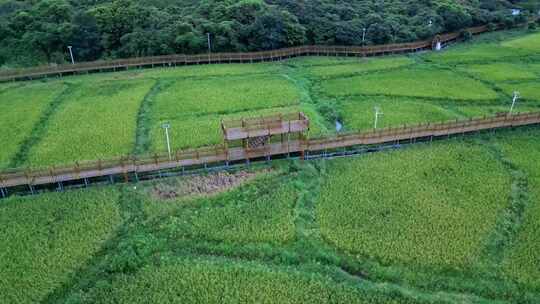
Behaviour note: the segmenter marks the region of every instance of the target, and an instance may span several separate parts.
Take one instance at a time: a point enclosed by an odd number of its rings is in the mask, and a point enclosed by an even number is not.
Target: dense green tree
[[[501,23],[512,26],[525,21],[528,16],[527,10],[519,16],[511,16],[510,7],[521,7],[534,13],[540,8],[536,1],[524,0],[357,0],[197,0],[33,0],[29,1],[5,0],[0,2],[0,65],[28,65],[69,60],[67,45],[72,45],[77,61],[85,60],[180,53],[198,53],[207,51],[207,34],[211,36],[212,52],[222,52],[271,49],[302,44],[329,44],[352,45],[394,43],[430,38],[437,33],[460,30],[471,25]]]

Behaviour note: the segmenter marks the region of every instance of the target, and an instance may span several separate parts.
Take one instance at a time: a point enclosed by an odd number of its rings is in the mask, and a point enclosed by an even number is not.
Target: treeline
[[[458,30],[465,27],[489,23],[504,23],[510,26],[523,21],[537,6],[532,1],[480,0],[336,0],[200,0],[71,0],[0,0],[0,66],[24,66],[48,63],[61,63],[69,60],[68,45],[72,46],[76,61],[183,53],[200,53],[208,50],[208,38],[213,52],[244,51],[264,50],[306,44],[365,45],[412,41],[430,37],[439,32]],[[524,4],[527,9],[518,16],[512,16],[510,9]]]

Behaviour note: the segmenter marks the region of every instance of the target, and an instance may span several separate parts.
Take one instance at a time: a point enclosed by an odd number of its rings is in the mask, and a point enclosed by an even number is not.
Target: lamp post
[[[72,50],[72,46],[71,45],[69,46],[68,47],[70,54],[72,64],[75,64],[74,58]]]
[[[380,116],[384,115],[383,111],[382,113],[380,107],[376,106],[375,109],[375,114],[374,129],[377,129],[379,117]]]
[[[211,42],[210,33],[207,33],[207,38],[208,48],[208,52],[211,53]]]
[[[365,45],[365,39],[367,28],[365,27],[363,28],[362,41],[362,45]]]
[[[514,91],[513,96],[512,103],[509,114],[512,115],[513,113],[513,111],[517,101],[520,97],[520,93],[516,91]]]
[[[170,127],[171,127],[169,122],[165,122],[167,123],[163,123],[161,126],[165,131],[167,145],[168,155],[169,156],[169,160],[172,160],[171,149],[170,144],[169,131]]]

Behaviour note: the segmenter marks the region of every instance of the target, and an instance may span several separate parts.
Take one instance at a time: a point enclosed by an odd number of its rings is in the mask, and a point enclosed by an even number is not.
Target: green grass
[[[85,303],[221,303],[393,303],[389,298],[374,299],[347,285],[333,282],[330,278],[323,275],[313,274],[306,274],[295,270],[283,269],[273,269],[257,263],[246,263],[242,264],[230,261],[195,259],[182,259],[156,267],[145,267],[133,277],[125,276],[118,277],[109,287],[94,291]]]
[[[284,77],[278,76],[262,76],[260,77],[218,78],[212,78],[201,80],[186,80],[178,81],[156,96],[155,106],[153,112],[156,118],[161,120],[185,114],[224,113],[294,105],[299,103],[299,95],[293,84]]]
[[[46,83],[33,82],[18,88],[13,88],[0,93],[0,131],[0,142],[2,146],[0,150],[0,168],[7,167],[20,148],[20,145],[29,137],[45,111],[59,94],[67,87],[61,83],[48,84]]]
[[[482,99],[493,99],[497,98],[497,94],[492,90],[480,82],[446,70],[438,70],[431,68],[424,67],[419,68],[395,71],[376,73],[365,76],[359,76],[342,79],[334,79],[322,82],[321,87],[323,93],[333,96],[343,96],[364,94],[365,95],[388,95],[422,97],[433,97],[437,98],[471,100]]]
[[[476,146],[456,142],[428,147],[412,148],[408,150],[372,155],[355,160],[351,159],[336,161],[328,178],[321,190],[321,197],[317,210],[317,216],[324,238],[338,247],[361,257],[376,259],[384,264],[420,265],[441,269],[452,269],[467,270],[474,265],[483,249],[484,243],[497,221],[499,213],[508,205],[510,184],[510,178],[501,164],[484,150]]]
[[[526,80],[537,79],[539,75],[537,74],[540,68],[526,64],[504,63],[494,63],[492,64],[474,65],[464,66],[462,69],[475,75],[484,80],[495,82],[514,80]]]
[[[388,58],[362,58],[352,62],[344,61],[348,64],[343,64],[327,66],[317,66],[306,69],[309,71],[310,75],[321,78],[327,78],[342,75],[347,75],[363,73],[378,70],[382,70],[402,67],[413,64],[413,60],[407,57],[392,57]]]
[[[114,82],[92,82],[78,86],[67,96],[58,109],[48,122],[46,135],[30,151],[28,165],[35,166],[70,163],[75,161],[94,160],[129,154],[133,149],[135,142],[137,112],[144,97],[153,85],[153,81],[118,81]]]
[[[374,109],[377,105],[385,115],[379,117],[378,124],[378,128],[396,127],[406,124],[414,124],[426,122],[436,122],[454,119],[457,115],[451,111],[446,109],[439,105],[420,101],[412,98],[408,99],[387,97],[389,98],[367,98],[355,99],[345,102],[341,105],[340,116],[344,125],[347,130],[355,130],[372,129],[374,126]]]
[[[0,244],[1,252],[0,267],[2,274],[0,278],[0,303],[38,303],[45,299],[47,295],[69,282],[73,275],[96,253],[118,225],[120,218],[117,204],[118,192],[112,189],[91,190],[44,194],[37,197],[19,198],[10,198],[2,202],[0,209]]]
[[[146,209],[149,214],[154,214],[161,203],[168,209],[172,206],[177,209],[159,221],[159,228],[173,239],[182,239],[187,238],[223,242],[230,244],[262,243],[281,244],[293,240],[295,233],[293,210],[297,195],[291,179],[278,172],[262,173],[253,181],[232,191],[214,197],[202,198],[187,198],[175,200],[159,200],[155,199],[147,204]]]

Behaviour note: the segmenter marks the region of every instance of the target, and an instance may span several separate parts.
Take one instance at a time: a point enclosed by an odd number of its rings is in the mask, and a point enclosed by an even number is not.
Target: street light
[[[207,38],[208,48],[208,52],[211,53],[211,42],[210,33],[207,33]]]
[[[72,64],[75,64],[74,58],[72,50],[72,46],[68,46],[68,47],[70,54]]]
[[[165,129],[165,133],[166,137],[167,147],[169,158],[169,160],[172,160],[171,149],[170,145],[169,130],[171,126],[169,122],[166,122],[161,125],[162,128]]]
[[[377,128],[379,117],[380,116],[384,115],[383,111],[382,113],[380,107],[377,106],[373,109],[375,109],[375,114],[374,129],[378,129]]]
[[[515,105],[517,101],[520,97],[520,93],[516,91],[514,91],[513,94],[513,98],[511,108],[509,114],[512,115]]]
[[[365,42],[365,38],[367,29],[364,27],[363,30],[362,39],[362,43],[364,46]]]

